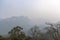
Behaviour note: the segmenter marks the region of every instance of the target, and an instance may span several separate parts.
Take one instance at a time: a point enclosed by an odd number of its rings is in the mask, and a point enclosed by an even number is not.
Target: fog
[[[41,18],[46,19],[52,21],[59,21],[60,19],[60,0],[0,0],[0,18],[8,18],[14,16],[26,16],[33,19],[34,18]]]

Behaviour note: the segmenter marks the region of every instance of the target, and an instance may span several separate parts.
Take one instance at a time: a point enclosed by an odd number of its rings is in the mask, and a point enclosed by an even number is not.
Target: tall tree
[[[16,27],[15,27],[10,31],[7,33],[10,34],[11,40],[21,40],[19,39],[23,40],[25,36],[25,34],[22,30],[24,29],[19,26],[18,26]]]
[[[38,26],[35,26],[31,28],[29,32],[31,37],[34,39],[32,40],[39,40],[40,38],[40,30]]]
[[[59,31],[60,27],[60,24],[56,24],[48,23],[47,25],[51,26],[47,28],[48,30],[47,29],[47,34],[49,34],[49,38],[52,40],[60,40],[60,31],[59,33],[60,29]]]

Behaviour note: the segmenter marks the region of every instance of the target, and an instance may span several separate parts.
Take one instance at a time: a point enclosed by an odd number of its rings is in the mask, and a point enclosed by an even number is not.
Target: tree
[[[24,29],[19,26],[18,26],[16,27],[15,27],[10,31],[7,33],[11,35],[10,36],[11,40],[21,40],[19,39],[23,40],[25,38],[25,34],[22,30]]]
[[[3,40],[3,38],[0,34],[0,40]]]
[[[51,26],[46,28],[49,30],[47,30],[47,34],[48,34],[50,39],[53,40],[60,40],[60,31],[59,33],[60,29],[59,31],[60,27],[60,24],[56,24],[48,23],[47,25]]]
[[[33,40],[33,38],[29,36],[28,37],[27,35],[26,40]]]
[[[29,32],[31,37],[34,39],[32,40],[39,40],[40,38],[40,30],[38,26],[35,26],[31,28]]]
[[[0,35],[0,40],[7,40],[2,36]]]

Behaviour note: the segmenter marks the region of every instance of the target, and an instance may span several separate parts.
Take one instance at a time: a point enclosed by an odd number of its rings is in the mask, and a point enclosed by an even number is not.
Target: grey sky
[[[7,17],[16,16],[25,15],[30,14],[25,12],[27,12],[33,9],[32,8],[33,1],[31,0],[27,1],[29,0],[3,0],[1,1],[0,2],[1,2],[0,5],[0,17],[6,18]]]
[[[60,20],[60,0],[0,0],[0,18],[5,18],[13,16],[27,16],[33,18],[31,17],[36,18],[43,18],[51,20],[55,21],[53,20]]]

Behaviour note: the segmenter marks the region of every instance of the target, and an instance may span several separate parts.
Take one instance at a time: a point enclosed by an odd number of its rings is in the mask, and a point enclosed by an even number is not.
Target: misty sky
[[[56,20],[60,20],[60,0],[0,0],[0,18],[6,18],[14,16],[27,16],[31,18],[42,18],[55,21]]]

